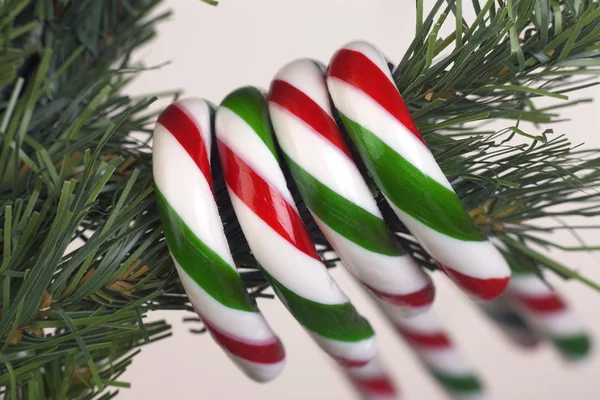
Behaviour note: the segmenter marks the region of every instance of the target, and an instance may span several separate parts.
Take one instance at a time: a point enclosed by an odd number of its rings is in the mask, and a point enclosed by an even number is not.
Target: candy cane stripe
[[[223,230],[213,193],[209,154],[211,146],[211,109],[205,101],[197,99],[186,99],[169,106],[158,119],[153,138],[153,170],[157,203],[169,249],[182,284],[192,305],[214,338],[237,365],[249,376],[258,381],[267,381],[276,377],[283,369],[285,357],[283,347],[247,295],[240,277],[235,268]]]
[[[327,305],[308,300],[296,294],[281,284],[271,276],[269,276],[274,289],[293,315],[300,321],[303,326],[312,332],[316,333],[325,338],[335,340],[353,342],[370,338],[373,334],[369,324],[358,314],[350,303]]]
[[[247,311],[254,311],[253,307],[249,302],[243,284],[235,270],[195,236],[171,207],[158,188],[155,192],[160,213],[168,218],[171,223],[162,225],[166,236],[172,239],[169,248],[170,252],[187,275],[210,295],[222,304],[231,308]]]
[[[363,400],[397,400],[399,397],[399,393],[388,373],[378,359],[374,359],[364,366],[342,368],[344,374],[355,388]]]
[[[204,325],[217,342],[225,348],[231,353],[248,361],[256,363],[268,364],[277,363],[285,359],[285,354],[282,346],[279,341],[272,341],[261,344],[256,344],[246,343],[236,338],[231,337],[221,331],[210,323],[207,318],[201,317]]]
[[[550,340],[563,357],[570,360],[581,359],[590,353],[591,341],[580,321],[560,295],[549,287],[542,279],[534,274],[515,267],[515,273],[508,286],[507,297],[511,303],[540,335]]]
[[[384,221],[371,192],[355,164],[333,117],[328,97],[324,71],[317,62],[302,58],[284,66],[277,74],[271,85],[268,101],[270,114],[276,136],[293,179],[304,201],[320,229],[351,273],[381,301],[405,307],[406,311],[412,313],[424,311],[431,303],[434,296],[434,289],[428,277],[411,258],[404,254]]]
[[[284,108],[307,124],[317,133],[321,135],[348,157],[352,158],[347,147],[338,131],[337,125],[330,115],[308,96],[287,82],[277,79],[272,82],[272,84],[268,100]]]
[[[366,160],[367,166],[375,172],[374,178],[381,187],[386,183],[386,194],[396,206],[419,222],[442,234],[464,241],[481,241],[486,240],[473,224],[472,220],[465,210],[454,192],[443,186],[428,176],[421,173],[419,169],[394,152],[391,148],[374,134],[342,114],[341,116],[344,123],[354,135],[359,147],[364,149],[368,154],[378,154],[377,162],[373,162],[370,158]],[[428,209],[424,209],[423,205],[428,205]],[[402,195],[410,192],[410,196]],[[428,212],[431,208],[432,212]]]
[[[376,342],[372,329],[367,321],[360,316],[333,280],[320,260],[293,202],[278,161],[276,152],[268,150],[275,148],[269,122],[266,103],[258,89],[246,87],[229,94],[217,111],[215,119],[217,138],[217,145],[230,198],[237,217],[252,252],[278,296],[292,314],[307,330],[322,349],[343,365],[364,365],[372,359],[376,352]]]
[[[191,118],[187,112],[176,104],[172,104],[160,115],[158,122],[172,134],[183,147],[196,164],[200,171],[201,171],[212,190],[212,178],[210,170],[210,165],[207,148],[203,141],[196,140],[198,136],[202,137],[203,133],[198,130],[197,125]]]
[[[529,309],[536,312],[541,313],[551,313],[566,310],[566,306],[560,297],[555,293],[551,293],[538,297],[529,297],[525,295],[517,296],[519,302]]]
[[[218,147],[221,158],[221,163],[228,186],[237,196],[242,201],[274,230],[296,248],[312,258],[319,260],[318,255],[294,206],[290,205],[284,198],[228,147],[219,139]],[[278,217],[282,212],[291,217],[288,221],[281,221]],[[279,211],[280,207],[284,211]]]
[[[412,132],[420,141],[424,142],[413,121],[408,110],[404,104],[397,102],[397,90],[395,85],[390,80],[375,63],[364,54],[360,52],[346,49],[341,49],[336,57],[336,62],[332,63],[329,71],[329,75],[348,83],[362,91],[372,98],[384,108],[389,113]],[[354,69],[343,68],[347,64],[352,64]]]
[[[447,275],[470,295],[487,300],[495,298],[501,294],[508,284],[510,269],[498,250],[482,235],[467,212],[420,135],[393,81],[385,59],[378,49],[366,43],[356,42],[347,45],[336,53],[330,64],[327,77],[327,86],[335,106],[346,129],[371,175],[395,213],[425,249],[436,260]]]
[[[483,395],[484,389],[480,381],[469,364],[459,353],[448,336],[443,330],[435,314],[430,310],[418,315],[407,317],[398,312],[396,307],[383,304],[382,310],[394,326],[397,331],[406,341],[419,358],[434,379],[454,398],[477,397]]]
[[[402,254],[397,245],[393,240],[384,221],[367,211],[341,196],[314,178],[290,158],[286,157],[287,163],[293,171],[294,177],[300,191],[306,194],[303,198],[308,207],[321,221],[353,242],[364,248],[377,253],[393,256]]]

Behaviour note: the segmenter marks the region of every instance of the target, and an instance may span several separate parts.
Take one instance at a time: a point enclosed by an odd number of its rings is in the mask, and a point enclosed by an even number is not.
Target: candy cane
[[[367,43],[356,42],[347,45],[335,54],[329,67],[327,81],[329,92],[347,130],[358,149],[365,164],[396,214],[422,245],[438,262],[447,275],[471,295],[484,299],[492,299],[501,294],[509,281],[510,269],[498,250],[479,232],[420,135],[394,83],[383,55],[375,48]]]
[[[160,116],[153,135],[153,171],[156,187],[156,197],[168,246],[182,283],[194,308],[212,336],[247,375],[258,381],[268,381],[278,376],[284,366],[284,349],[248,296],[236,268],[227,243],[213,194],[210,164],[211,132],[211,109],[205,101],[198,99],[186,99],[170,105]]]
[[[402,306],[409,312],[416,313],[424,311],[430,306],[434,296],[434,289],[430,279],[409,256],[403,253],[385,223],[374,199],[354,162],[333,118],[329,102],[324,72],[316,62],[305,59],[290,63],[279,71],[272,83],[269,98],[269,111],[277,139],[283,151],[292,175],[304,200],[320,229],[348,269],[382,301]]]
[[[351,384],[359,395],[362,400],[396,400],[400,398],[397,388],[382,364],[377,358],[375,358],[364,366],[352,367],[342,367],[342,371]]]
[[[540,341],[540,337],[519,314],[514,309],[507,299],[505,295],[499,298],[490,302],[480,303],[478,305],[481,310],[499,329],[509,341],[519,346],[530,348],[536,346]]]
[[[253,255],[263,268],[276,293],[296,319],[306,328],[321,347],[336,360],[347,365],[361,365],[371,361],[376,351],[376,340],[372,329],[367,321],[360,316],[331,277],[322,263],[299,215],[280,168],[270,127],[265,99],[257,89],[248,87],[238,90],[228,95],[216,112],[215,122],[218,148],[225,179],[234,210]]]
[[[515,307],[538,333],[552,342],[562,356],[569,360],[581,359],[589,354],[591,345],[589,336],[576,316],[568,306],[564,299],[557,292],[553,290],[541,279],[532,273],[515,270],[507,291],[507,296]]]
[[[434,378],[446,391],[451,397],[459,399],[472,399],[484,397],[483,386],[470,365],[460,354],[444,331],[437,317],[432,310],[415,316],[405,317],[398,313],[394,306],[384,304],[381,309],[392,322],[396,330],[406,341]]]

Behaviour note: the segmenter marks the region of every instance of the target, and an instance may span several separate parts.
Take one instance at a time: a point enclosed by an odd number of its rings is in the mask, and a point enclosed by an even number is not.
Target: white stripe
[[[188,276],[175,259],[173,259],[182,283],[191,303],[206,319],[220,331],[230,337],[239,339],[247,343],[257,345],[271,343],[275,338],[273,333],[260,313],[238,310],[227,307],[217,301],[205,291],[192,279]]]
[[[326,338],[313,332],[309,332],[309,333],[321,348],[330,355],[334,357],[342,358],[346,360],[363,361],[369,361],[374,358],[377,352],[377,339],[374,335],[369,338],[354,342],[345,342]]]
[[[382,219],[381,213],[377,206],[372,194],[365,183],[359,171],[352,160],[345,154],[305,123],[287,110],[274,103],[269,103],[269,110],[277,139],[284,152],[297,164],[321,183],[343,197],[377,217]]]
[[[443,333],[443,329],[435,313],[431,310],[425,313],[409,317],[405,317],[397,313],[397,307],[387,304],[386,304],[381,307],[384,312],[391,320],[394,324],[409,331],[425,335],[430,335]]]
[[[512,293],[535,297],[550,296],[555,294],[553,290],[540,278],[532,274],[515,274],[510,281],[507,289],[509,293],[514,292]]]
[[[376,47],[366,42],[360,41],[356,41],[347,44],[342,48],[345,49],[360,52],[372,61],[386,76],[395,87],[396,87],[395,83],[392,76],[387,64],[388,61],[386,56]]]
[[[568,311],[544,316],[527,313],[527,318],[530,322],[537,329],[546,337],[555,338],[566,338],[577,335],[584,334],[585,330],[579,319],[572,313]]]
[[[219,107],[216,113],[215,124],[216,136],[240,158],[277,191],[294,208],[295,204],[289,191],[283,174],[277,161],[271,152],[255,131],[242,118],[232,111],[224,107]]]
[[[410,131],[378,103],[362,91],[335,77],[328,77],[327,82],[330,93],[337,109],[348,118],[364,127],[374,134],[408,162],[446,188],[453,190],[429,149]]]
[[[210,108],[206,101],[196,98],[185,98],[176,103],[195,124],[198,127],[203,139],[203,144],[205,148],[207,156],[208,156],[209,164],[211,163],[211,148],[212,140],[211,133]]]
[[[545,336],[553,338],[565,338],[576,335],[583,334],[585,330],[579,319],[571,310],[567,309],[555,313],[541,314],[533,312],[519,305],[519,307],[526,318],[539,332]]]
[[[251,378],[258,382],[268,382],[280,375],[285,365],[285,360],[275,363],[266,364],[253,362],[236,356],[224,349],[227,355]]]
[[[503,278],[510,276],[510,268],[498,250],[488,241],[465,241],[446,236],[423,224],[397,207],[388,199],[390,206],[423,247],[434,259],[463,274],[480,279]]]
[[[237,197],[233,191],[228,187],[232,204],[250,248],[257,260],[265,270],[284,286],[298,295],[307,299],[323,304],[341,304],[349,302],[347,298],[329,274],[325,266],[319,261],[303,253],[278,234]]]
[[[372,252],[361,247],[339,234],[324,223],[317,216],[312,214],[320,229],[348,269],[361,281],[373,288],[387,294],[405,295],[416,292],[431,284],[431,281],[426,273],[422,271],[413,259],[409,255],[399,256],[390,256]]]
[[[216,253],[235,270],[233,260],[226,240],[216,204],[209,186],[204,176],[190,156],[173,135],[161,125],[157,123],[153,138],[153,172],[155,183],[169,204],[193,233],[208,247]]]
[[[453,347],[438,349],[428,348],[424,346],[414,346],[414,347],[425,364],[429,366],[434,370],[443,374],[455,376],[466,375],[473,375],[474,373],[470,363],[458,353],[455,347]]]
[[[325,82],[325,78],[324,74],[315,61],[308,59],[300,59],[291,62],[280,69],[273,80],[280,80],[285,81],[297,89],[301,91],[321,107],[328,115],[333,116],[329,100],[329,96]]]

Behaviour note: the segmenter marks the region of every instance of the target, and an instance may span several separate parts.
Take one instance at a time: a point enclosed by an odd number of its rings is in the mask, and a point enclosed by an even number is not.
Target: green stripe
[[[256,311],[249,298],[238,273],[225,261],[198,239],[169,204],[158,188],[155,188],[157,203],[169,249],[176,261],[190,277],[205,291],[217,301],[227,307],[244,311]]]
[[[364,248],[373,252],[391,256],[398,256],[402,253],[384,221],[333,191],[316,179],[296,163],[286,154],[285,156],[293,177],[302,196],[309,209],[321,220],[332,229],[347,239]]]
[[[444,374],[434,371],[430,369],[430,372],[437,381],[443,386],[450,391],[455,392],[483,392],[483,387],[481,383],[478,378],[472,375],[460,376],[452,376]]]
[[[584,334],[579,335],[567,338],[554,338],[553,342],[558,349],[562,353],[566,356],[572,358],[578,358],[586,356],[590,352],[591,346],[591,341],[588,335]]]
[[[343,122],[352,139],[357,146],[365,163],[379,187],[393,203],[397,207],[420,222],[442,234],[464,241],[482,241],[487,240],[479,231],[453,191],[443,186],[411,164],[392,149],[374,134],[357,123],[340,114]]]
[[[266,272],[264,273],[271,283],[277,295],[291,313],[306,329],[326,338],[339,341],[348,342],[355,342],[373,337],[374,333],[368,321],[361,317],[351,303],[347,303],[332,305],[328,305],[315,302],[302,297],[296,294],[287,288]]]
[[[251,87],[243,87],[232,92],[222,101],[221,106],[229,109],[235,113],[247,123],[257,134],[269,149],[276,159],[278,158],[275,146],[273,139],[272,130],[270,123],[267,104],[263,95],[257,88]]]

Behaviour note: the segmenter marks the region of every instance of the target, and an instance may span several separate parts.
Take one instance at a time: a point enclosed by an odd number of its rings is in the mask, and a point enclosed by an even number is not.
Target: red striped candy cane
[[[153,135],[153,171],[156,187],[156,197],[168,246],[178,273],[191,303],[212,336],[247,375],[258,381],[268,381],[278,376],[284,366],[284,349],[248,296],[236,268],[227,243],[213,194],[210,164],[211,132],[211,109],[205,101],[198,99],[185,99],[171,105],[160,115]]]
[[[217,110],[215,120],[218,149],[228,190],[235,212],[253,255],[264,270],[276,293],[296,319],[306,328],[321,347],[335,359],[345,365],[362,365],[367,363],[375,356],[376,344],[374,332],[367,321],[361,317],[329,274],[320,259],[299,214],[280,167],[271,131],[265,99],[258,89],[247,87],[235,91],[228,95]]]
[[[375,47],[363,42],[355,42],[347,45],[335,54],[329,67],[327,81],[329,92],[348,132],[375,181],[400,219],[449,276],[469,294],[487,300],[497,297],[505,288],[510,278],[510,269],[498,250],[481,234],[468,214],[422,138],[404,103],[389,71],[385,57]]]
[[[576,360],[584,358],[590,353],[591,343],[590,338],[580,321],[559,293],[553,290],[540,278],[532,273],[514,269],[513,275],[507,291],[507,297],[513,305],[539,334],[551,341],[562,356],[569,360]]]
[[[272,82],[269,97],[269,110],[275,133],[291,171],[292,176],[304,200],[320,229],[351,273],[381,301],[399,305],[408,313],[422,312],[429,308],[434,296],[434,290],[431,280],[407,254],[403,253],[384,221],[371,192],[357,168],[333,118],[328,96],[323,67],[311,60],[305,59],[292,62],[281,69]]]
[[[437,317],[432,310],[415,316],[405,317],[400,314],[391,305],[383,305],[382,310],[387,317],[391,320],[396,330],[406,341],[422,362],[432,376],[451,397],[458,399],[472,399],[484,397],[484,390],[482,384],[469,363],[464,359],[443,329]]]

